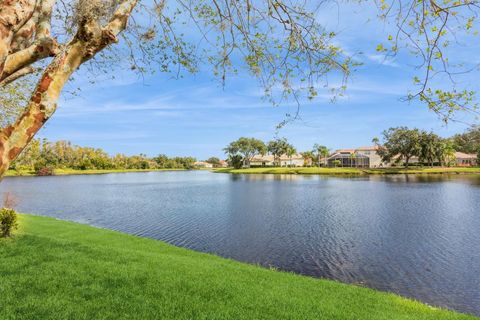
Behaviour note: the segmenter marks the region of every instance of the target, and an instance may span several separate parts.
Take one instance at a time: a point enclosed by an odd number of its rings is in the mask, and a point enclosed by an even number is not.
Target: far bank
[[[364,175],[403,174],[480,174],[480,167],[433,167],[391,168],[337,168],[315,167],[262,167],[258,168],[249,168],[239,169],[227,168],[214,170],[214,172],[221,173],[244,174],[301,174],[324,175]]]
[[[67,169],[54,169],[52,176],[53,175],[85,175],[100,174],[121,173],[144,172],[172,171],[183,171],[187,169],[173,169],[175,168],[167,169],[93,169],[83,170],[71,169],[65,168]],[[39,176],[34,170],[8,170],[5,176],[7,177],[26,176]]]

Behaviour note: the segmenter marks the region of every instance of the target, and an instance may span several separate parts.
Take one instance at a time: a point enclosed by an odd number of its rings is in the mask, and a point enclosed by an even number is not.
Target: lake
[[[241,261],[317,277],[323,277],[392,292],[437,306],[447,307],[458,311],[480,315],[480,176],[471,175],[387,176],[337,177],[286,175],[234,175],[213,173],[205,171],[186,171],[45,177],[25,177],[5,178],[0,185],[0,192],[12,192],[19,201],[18,210],[22,212],[51,216],[165,241],[172,244]]]

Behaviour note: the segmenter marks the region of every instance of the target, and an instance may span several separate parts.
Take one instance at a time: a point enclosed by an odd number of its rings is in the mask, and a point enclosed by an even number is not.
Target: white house
[[[305,164],[305,160],[301,154],[295,154],[290,157],[286,155],[282,155],[280,158],[280,165],[283,167],[289,166],[294,167],[303,167]]]
[[[274,155],[255,156],[250,162],[250,166],[256,166],[260,167],[273,166],[278,165],[274,162],[278,161],[280,166],[285,167],[289,166],[294,167],[301,167],[305,166],[305,160],[301,154],[295,154],[290,157],[286,155],[282,155],[279,159],[274,159]],[[308,160],[307,163],[308,165]]]
[[[194,166],[198,168],[213,168],[213,165],[210,163],[202,161],[198,161],[194,163]]]

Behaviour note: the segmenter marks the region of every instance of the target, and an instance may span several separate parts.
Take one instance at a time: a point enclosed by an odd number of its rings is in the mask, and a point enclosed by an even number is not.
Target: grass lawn
[[[376,174],[441,174],[445,173],[458,174],[480,174],[480,167],[412,167],[408,169],[404,168],[336,168],[314,167],[301,167],[297,168],[279,167],[265,167],[261,168],[234,169],[228,168],[215,170],[215,172],[223,173],[246,174],[309,174],[332,175],[353,175]]]
[[[119,173],[138,172],[142,172],[163,171],[174,171],[185,170],[183,169],[104,169],[91,169],[87,170],[65,169],[54,169],[54,175],[74,175],[97,174]],[[35,172],[31,170],[8,170],[5,176],[36,176]]]
[[[249,319],[369,319],[433,320],[450,319],[478,319],[474,317],[435,308],[394,295],[354,286],[266,269],[176,247],[157,241],[44,217],[21,215],[20,224],[21,228],[15,238],[0,241],[0,319]]]

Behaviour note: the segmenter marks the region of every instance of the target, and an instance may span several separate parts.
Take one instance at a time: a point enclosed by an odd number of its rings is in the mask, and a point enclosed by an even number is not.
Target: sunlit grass
[[[276,319],[369,319],[435,320],[450,319],[476,319],[473,317],[435,308],[391,294],[384,293],[365,288],[280,272],[179,248],[157,241],[44,217],[22,215],[20,221],[21,230],[14,239],[0,241],[0,319]]]

